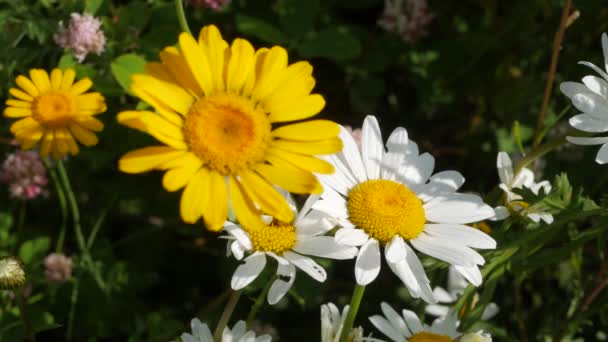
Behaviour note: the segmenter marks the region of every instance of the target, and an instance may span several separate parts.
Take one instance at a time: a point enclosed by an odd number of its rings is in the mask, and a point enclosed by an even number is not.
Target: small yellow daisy
[[[197,42],[190,34],[182,33],[179,37],[179,48],[167,47],[160,53],[161,63],[147,63],[145,74],[133,75],[131,89],[134,94],[153,107],[155,111],[125,111],[118,114],[118,121],[127,126],[143,131],[156,138],[162,145],[146,147],[124,155],[118,164],[121,171],[129,173],[139,173],[151,170],[167,170],[163,178],[163,187],[170,192],[184,188],[180,206],[181,216],[185,222],[194,223],[202,216],[208,230],[221,231],[231,205],[240,224],[245,227],[258,227],[260,210],[284,222],[291,222],[294,216],[284,198],[273,185],[298,194],[321,193],[323,189],[313,173],[332,174],[334,166],[314,156],[335,153],[342,148],[338,124],[325,120],[301,121],[317,115],[326,103],[320,94],[310,94],[315,84],[310,63],[303,61],[288,65],[288,55],[284,48],[277,46],[255,50],[247,40],[235,39],[229,47],[215,26],[206,26],[201,31]]]
[[[10,126],[10,130],[14,135],[23,150],[33,149],[41,139],[40,154],[43,158],[50,154],[57,160],[68,154],[77,155],[79,150],[76,140],[87,146],[97,145],[98,140],[94,132],[103,130],[103,123],[92,116],[106,111],[105,99],[100,93],[96,92],[85,93],[93,85],[91,79],[85,78],[75,83],[75,72],[71,69],[62,70],[54,68],[50,75],[43,69],[30,69],[30,79],[20,74],[16,79],[16,84],[22,89],[12,88],[8,91],[14,98],[6,101],[7,106],[4,111],[4,116],[10,118],[22,118]]]

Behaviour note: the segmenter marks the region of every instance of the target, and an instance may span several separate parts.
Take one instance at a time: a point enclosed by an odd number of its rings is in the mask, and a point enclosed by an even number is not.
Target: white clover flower
[[[268,293],[268,303],[274,305],[285,295],[295,280],[296,267],[300,269],[319,282],[324,282],[326,278],[326,273],[324,269],[308,256],[312,256],[339,260],[352,259],[357,255],[357,248],[340,244],[331,236],[321,236],[334,227],[326,218],[324,213],[310,209],[318,197],[311,195],[298,214],[295,209],[295,204],[290,196],[286,196],[296,216],[294,223],[286,223],[275,220],[267,216],[263,216],[264,226],[254,228],[247,230],[238,225],[227,221],[224,226],[230,240],[228,244],[230,252],[240,261],[246,252],[251,254],[244,259],[244,263],[237,267],[231,281],[231,285],[234,290],[242,289],[254,281],[264,268],[266,264],[266,255],[274,258],[278,263],[277,276]]]
[[[59,24],[59,29],[54,38],[55,42],[61,47],[71,49],[74,55],[79,62],[83,62],[86,57],[89,53],[94,53],[99,56],[104,50],[106,39],[104,33],[101,28],[102,24],[101,20],[89,14],[85,13],[81,14],[77,13],[72,13],[68,26],[66,28],[61,21]]]
[[[487,334],[482,331],[477,331],[479,332],[471,333],[467,334],[461,337],[459,341],[462,342],[492,342],[492,338],[491,335]]]
[[[246,331],[246,323],[243,321],[239,321],[234,326],[232,330],[228,327],[225,327],[220,342],[271,342],[271,337],[267,335],[264,335],[257,337],[253,331]],[[181,336],[182,342],[216,342],[207,324],[202,323],[197,317],[191,321],[192,334],[184,333]]]
[[[465,278],[451,265],[448,270],[448,275],[447,290],[441,287],[435,287],[433,293],[436,299],[439,304],[431,304],[426,306],[425,311],[429,315],[442,318],[447,316],[451,308],[451,304],[456,302],[458,298],[463,294],[468,284]],[[481,320],[489,320],[498,314],[499,308],[496,303],[489,303],[484,310],[481,317]],[[478,295],[475,295],[473,302],[478,301]]]
[[[501,182],[499,186],[506,194],[506,201],[509,209],[520,213],[538,223],[541,219],[549,225],[555,220],[549,212],[539,211],[532,207],[527,203],[523,201],[521,196],[512,192],[512,189],[518,189],[527,188],[532,191],[535,195],[539,194],[540,189],[543,189],[545,194],[548,194],[552,188],[551,184],[545,180],[538,182],[534,182],[534,174],[529,168],[524,168],[515,176],[511,160],[507,153],[503,152],[499,152],[497,158],[497,167],[499,178]],[[504,215],[508,216],[508,210],[503,210],[500,215],[496,215],[495,219],[502,219]]]
[[[23,265],[19,259],[12,257],[2,257],[0,260],[0,289],[10,290],[11,289],[15,289],[24,285],[26,278],[26,274]]]
[[[343,309],[341,314],[337,306],[332,303],[328,303],[321,306],[321,342],[339,342],[344,325],[349,309],[349,305],[346,305]],[[352,329],[351,334],[351,339],[348,341],[355,342],[359,342],[363,341],[363,331],[360,327]]]
[[[419,156],[417,144],[408,139],[407,131],[401,127],[393,130],[384,149],[381,133],[375,117],[369,115],[363,123],[361,153],[348,132],[344,129],[339,133],[345,147],[341,152],[326,159],[334,165],[336,172],[332,175],[319,177],[326,191],[321,195],[322,199],[313,204],[313,208],[328,214],[333,221],[342,227],[335,234],[336,242],[352,246],[361,246],[356,260],[355,274],[358,285],[368,285],[379,275],[381,264],[380,244],[384,246],[385,258],[390,268],[406,285],[413,297],[422,298],[428,302],[435,302],[426,274],[418,257],[410,245],[421,252],[454,265],[475,286],[481,285],[482,277],[477,265],[484,265],[485,259],[471,248],[494,249],[497,243],[487,234],[464,224],[482,221],[494,216],[494,212],[478,195],[457,193],[464,182],[464,177],[456,171],[444,171],[433,175],[434,159],[428,152]]]
[[[382,302],[381,307],[384,316],[378,315],[371,316],[369,319],[373,325],[392,341],[397,342],[424,342],[428,341],[443,342],[451,342],[462,334],[457,330],[459,322],[454,312],[443,318],[436,319],[430,326],[422,323],[416,314],[412,311],[404,309],[401,317],[388,303]]]
[[[602,46],[604,58],[604,67],[605,71],[590,62],[582,61],[578,63],[589,67],[598,73],[601,77],[589,75],[582,78],[583,83],[573,82],[565,82],[560,85],[560,91],[570,99],[572,103],[581,113],[569,119],[569,123],[575,128],[582,131],[593,133],[608,132],[608,74],[605,72],[608,71],[608,36],[605,32],[602,36]],[[596,157],[596,162],[600,164],[604,164],[608,162],[608,137],[567,137],[568,141],[574,144],[581,145],[602,145]]]

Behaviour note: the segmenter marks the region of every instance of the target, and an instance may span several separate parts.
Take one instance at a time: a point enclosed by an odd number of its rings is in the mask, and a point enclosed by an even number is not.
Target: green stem
[[[22,238],[24,223],[25,223],[26,209],[26,201],[22,200],[21,200],[19,204],[18,215],[16,230],[16,240],[14,248],[15,252],[18,251]]]
[[[100,229],[103,225],[103,224],[115,201],[115,198],[111,200],[110,204],[102,213],[97,220],[94,225],[87,241],[87,249],[91,249],[95,241],[97,235]]]
[[[567,143],[566,136],[564,135],[549,142],[543,145],[537,147],[532,150],[523,158],[518,163],[515,168],[514,173],[516,175],[525,167],[533,162],[537,159],[549,152]]]
[[[264,300],[266,297],[269,291],[271,286],[274,282],[278,276],[274,275],[276,276],[271,277],[263,289],[258,296],[247,317],[247,319],[246,323],[248,328],[250,328],[252,323],[256,316],[258,311],[262,307]]]
[[[344,324],[340,340],[342,342],[347,342],[350,334],[353,327],[356,316],[359,309],[360,304],[364,294],[365,286],[356,284],[352,296],[349,311]]]
[[[75,316],[76,306],[78,298],[79,290],[79,284],[78,279],[76,276],[73,281],[73,288],[71,298],[70,310],[69,313],[67,327],[67,340],[70,341],[72,340],[73,329],[73,325]]]
[[[66,171],[62,161],[60,159],[57,163],[57,169],[59,174],[59,178],[67,195],[67,198],[73,221],[74,230],[79,248],[81,252],[84,266],[88,269],[97,284],[102,291],[107,295],[107,288],[101,276],[97,267],[93,261],[83,235],[80,220],[80,214],[77,201],[73,191]]]
[[[64,244],[67,226],[67,214],[68,212],[66,199],[65,194],[62,188],[55,169],[50,163],[48,159],[44,158],[43,161],[47,170],[49,173],[57,195],[60,204],[61,214],[61,222],[59,235],[56,244],[55,252],[62,253]]]
[[[221,342],[223,332],[228,323],[229,320],[237,304],[243,290],[238,291],[233,291],[228,302],[225,307],[219,322],[214,333],[214,340],[217,342]]]
[[[31,321],[29,319],[26,309],[26,305],[23,292],[25,288],[21,287],[15,291],[15,296],[17,304],[19,309],[20,317],[24,327],[25,332],[27,337],[30,342],[36,342],[35,332],[34,332]]]
[[[182,0],[175,0],[175,4],[177,16],[178,18],[179,24],[183,32],[188,32],[186,33],[192,34],[188,25],[185,14],[184,9],[182,2]]]

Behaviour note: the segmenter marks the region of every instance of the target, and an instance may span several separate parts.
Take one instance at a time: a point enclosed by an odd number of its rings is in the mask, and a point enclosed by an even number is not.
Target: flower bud
[[[0,258],[0,289],[10,290],[15,289],[24,285],[25,281],[25,272],[22,264],[17,258],[11,257]]]

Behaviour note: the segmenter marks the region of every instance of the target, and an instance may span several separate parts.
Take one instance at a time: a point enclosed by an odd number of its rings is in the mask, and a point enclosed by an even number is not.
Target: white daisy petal
[[[297,215],[295,220],[296,224],[305,218],[309,213],[312,208],[313,204],[318,200],[320,199],[320,195],[312,194],[307,197],[307,199],[301,209]]]
[[[279,264],[276,275],[279,276],[273,283],[270,288],[268,293],[267,300],[270,305],[274,305],[280,301],[292,286],[295,280],[296,271],[294,265],[288,262],[286,265]]]
[[[387,264],[394,274],[398,276],[399,278],[404,284],[408,289],[410,293],[413,298],[420,298],[422,293],[421,286],[415,276],[409,265],[406,260],[401,260],[397,262],[394,262],[387,260]]]
[[[417,281],[420,287],[421,291],[421,298],[428,303],[436,303],[436,300],[434,296],[430,286],[430,282],[418,257],[411,247],[407,244],[405,244],[405,248],[407,252],[406,261],[413,274]]]
[[[237,260],[241,260],[243,257],[246,250],[242,244],[239,241],[235,240],[230,245],[230,250]]]
[[[194,335],[198,337],[201,341],[206,342],[212,342],[214,341],[213,336],[209,328],[206,324],[204,324],[197,318],[196,318],[192,320],[191,324],[191,328]]]
[[[578,145],[596,145],[607,144],[608,142],[608,137],[573,137],[569,136],[565,138],[571,143]]]
[[[455,193],[464,183],[465,179],[458,171],[441,171],[430,177],[429,183],[422,186],[417,194],[419,197],[425,201],[429,200],[433,197],[443,194]]]
[[[481,320],[488,320],[494,317],[498,314],[500,310],[497,304],[495,303],[489,303],[485,308],[483,314],[482,312]]]
[[[250,250],[252,247],[251,241],[249,237],[248,233],[238,226],[231,223],[229,224],[225,224],[224,229],[226,231],[235,238],[236,238],[239,242],[246,250]]]
[[[390,135],[387,141],[386,146],[389,152],[400,154],[406,154],[408,150],[408,145],[409,141],[408,134],[406,129],[402,127],[396,127]]]
[[[603,79],[596,76],[585,76],[582,80],[585,85],[592,91],[597,94],[605,98],[608,98],[608,83]]]
[[[402,312],[402,314],[408,327],[412,334],[416,334],[423,331],[424,329],[422,324],[420,320],[416,314],[412,311],[405,309]]]
[[[514,177],[513,172],[513,168],[511,160],[508,154],[504,152],[499,152],[497,156],[497,166],[499,178],[502,183],[507,184],[511,184]]]
[[[425,308],[425,312],[429,315],[437,317],[445,317],[449,312],[450,307],[442,305],[430,304],[432,305],[427,305]]]
[[[339,136],[342,141],[344,146],[342,150],[342,154],[343,160],[348,166],[354,177],[357,182],[363,182],[368,179],[359,148],[353,138],[351,134],[342,126],[341,128]]]
[[[604,144],[600,149],[596,157],[596,162],[600,164],[604,164],[608,162],[608,144]]]
[[[448,291],[441,287],[435,287],[433,290],[433,294],[437,301],[437,302],[442,303],[453,303],[456,299],[457,298],[448,292]]]
[[[414,239],[410,240],[413,246],[418,250],[426,254],[446,262],[450,264],[466,266],[483,265],[485,261],[482,256],[470,248],[460,244],[457,244],[447,239],[440,239],[436,237],[422,233]]]
[[[404,335],[403,337],[390,323],[387,319],[379,315],[375,315],[370,317],[369,318],[370,322],[381,332],[395,342],[407,342]]]
[[[533,171],[527,168],[522,168],[522,169],[515,177],[515,178],[511,184],[511,188],[520,188],[525,187],[530,188],[534,183],[534,175]]]
[[[265,253],[273,258],[277,261],[279,265],[284,265],[284,266],[289,264],[289,261],[281,256],[278,255],[272,252],[265,252]]]
[[[608,80],[608,74],[604,71],[595,65],[589,62],[583,61],[581,61],[577,63],[588,67],[592,69],[602,76],[604,79]],[[561,91],[561,86],[560,89]]]
[[[246,333],[246,322],[244,321],[238,321],[231,330],[232,336],[235,341]]]
[[[337,230],[334,237],[337,243],[349,246],[360,246],[364,244],[368,241],[369,237],[362,229],[346,228],[342,228]]]
[[[474,265],[470,266],[454,265],[454,268],[466,279],[473,285],[476,286],[480,286],[482,282],[482,277],[481,272],[480,272],[478,267]]]
[[[600,118],[605,117],[608,113],[608,101],[604,98],[587,88],[584,84],[576,82],[565,82],[560,85],[560,89],[565,95],[569,97],[575,107],[581,111],[590,115]]]
[[[367,285],[376,279],[380,271],[380,264],[381,258],[378,241],[374,239],[369,239],[361,248],[357,257],[355,267],[355,275],[358,285]]]
[[[482,249],[496,249],[496,241],[482,231],[464,225],[442,224],[426,224],[424,230],[427,234],[460,243],[466,246]]]
[[[324,234],[330,230],[333,229],[334,225],[331,221],[331,217],[326,213],[316,210],[311,210],[308,214],[302,218],[298,219],[294,224],[296,231],[299,236],[315,236]]]
[[[405,243],[402,237],[396,234],[387,244],[385,248],[385,256],[387,261],[394,263],[396,263],[402,260],[406,257]]]
[[[357,255],[358,249],[354,247],[338,244],[333,237],[327,236],[316,236],[314,237],[310,237],[299,241],[294,245],[293,250],[301,254],[319,257],[340,260],[352,259]]]
[[[284,257],[290,261],[296,266],[306,273],[314,279],[320,282],[325,282],[327,275],[325,270],[313,260],[311,258],[292,252],[288,251],[284,253]]]
[[[476,195],[468,194],[454,193],[437,197],[424,204],[425,213],[428,221],[438,223],[453,223],[462,224],[482,221],[494,216],[494,211],[491,207],[484,203],[480,197]]]
[[[381,302],[381,309],[383,313],[388,320],[394,328],[397,328],[401,335],[407,337],[411,336],[411,333],[407,327],[402,317],[386,302]]]
[[[577,129],[582,131],[595,133],[600,132],[604,132],[608,131],[608,117],[604,120],[600,120],[593,116],[585,114],[579,114],[569,119],[570,125]]]
[[[380,129],[376,117],[368,115],[365,119],[362,128],[362,137],[361,135],[362,143],[362,160],[365,167],[368,179],[378,179],[380,176],[380,165],[382,161],[384,150]]]
[[[266,262],[266,258],[264,253],[256,252],[245,258],[243,264],[239,265],[235,271],[231,281],[231,287],[235,290],[239,290],[245,287],[255,280],[265,267]]]

